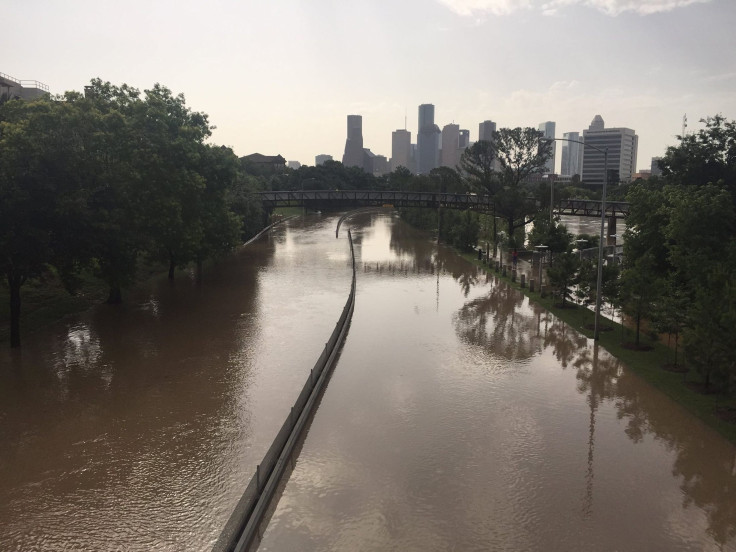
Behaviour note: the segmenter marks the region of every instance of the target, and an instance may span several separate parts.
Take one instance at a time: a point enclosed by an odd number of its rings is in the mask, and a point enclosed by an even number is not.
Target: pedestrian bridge
[[[268,210],[278,207],[301,206],[314,210],[337,210],[345,208],[366,207],[371,206],[401,208],[447,208],[461,210],[471,210],[491,215],[495,214],[495,206],[492,196],[463,193],[454,193],[398,191],[352,190],[295,190],[293,191],[272,191],[256,192]],[[571,199],[562,201],[555,208],[555,214],[591,217],[601,217],[601,201]],[[629,211],[629,204],[625,202],[606,202],[606,216],[616,218],[625,217]]]

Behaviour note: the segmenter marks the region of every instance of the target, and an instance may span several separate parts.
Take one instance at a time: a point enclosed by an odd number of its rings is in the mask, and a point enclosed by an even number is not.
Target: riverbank
[[[695,370],[687,370],[687,364],[680,349],[677,372],[670,369],[674,361],[675,350],[660,342],[652,340],[642,333],[641,340],[642,344],[652,348],[647,350],[636,350],[628,346],[636,337],[633,330],[607,318],[603,318],[604,331],[600,331],[599,343],[603,347],[651,385],[661,391],[730,441],[736,444],[736,422],[725,420],[721,413],[730,409],[736,410],[736,398],[713,393],[702,393],[703,379]],[[477,259],[474,253],[460,253],[460,255],[473,264],[495,275],[503,281],[549,311],[588,338],[593,338],[594,312],[584,306],[567,303],[564,309],[556,305],[551,295],[542,298],[538,291],[530,292],[528,287],[522,288],[519,281],[512,282],[510,274],[505,277],[490,266]]]

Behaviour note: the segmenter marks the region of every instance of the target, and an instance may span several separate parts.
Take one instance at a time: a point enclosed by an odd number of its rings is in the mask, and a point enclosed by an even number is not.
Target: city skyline
[[[638,169],[649,168],[650,159],[676,143],[686,113],[689,131],[699,129],[698,119],[718,114],[736,120],[736,60],[733,56],[736,3],[729,0],[530,0],[422,0],[358,2],[279,0],[267,3],[163,1],[152,4],[133,0],[123,9],[89,0],[59,4],[31,0],[4,5],[5,32],[0,37],[5,54],[1,71],[20,79],[35,79],[48,85],[53,93],[82,89],[95,76],[118,85],[125,83],[143,90],[158,82],[185,96],[190,109],[207,113],[214,129],[211,142],[232,147],[239,156],[258,152],[312,165],[317,155],[328,154],[339,160],[344,152],[346,115],[362,115],[364,146],[379,156],[391,157],[393,131],[405,128],[418,138],[416,111],[420,104],[435,105],[434,122],[441,128],[452,123],[470,131],[470,141],[476,141],[478,124],[489,119],[501,127],[537,127],[541,121],[555,121],[557,135],[586,130],[593,116],[600,114],[609,126],[633,128],[639,137]]]

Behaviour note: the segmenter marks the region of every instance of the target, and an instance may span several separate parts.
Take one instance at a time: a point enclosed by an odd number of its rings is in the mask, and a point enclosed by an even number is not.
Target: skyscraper
[[[439,166],[439,149],[440,131],[438,126],[434,122],[434,105],[430,104],[421,104],[419,108],[417,145],[417,174],[427,174],[433,169]]]
[[[456,124],[448,124],[443,127],[441,136],[442,140],[441,157],[441,166],[455,168],[459,163],[460,126]]]
[[[392,133],[392,147],[391,162],[390,166],[392,171],[396,170],[400,165],[414,172],[414,169],[411,157],[411,133],[405,129],[398,129]]]
[[[605,179],[605,156],[603,151],[607,150],[608,155],[609,183],[629,182],[636,171],[636,167],[638,144],[638,137],[633,129],[625,128],[605,128],[604,121],[600,115],[596,115],[588,129],[583,131],[583,140],[588,147],[584,147],[582,178],[585,184],[602,185]]]
[[[569,132],[562,135],[565,140],[573,140],[576,142],[562,142],[561,167],[560,175],[567,176],[580,175],[582,171],[583,150],[584,146],[580,143],[575,143],[581,141],[580,132]]]
[[[651,160],[651,175],[654,176],[662,176],[662,171],[659,165],[659,161],[662,160],[662,157],[652,157]]]
[[[556,127],[556,122],[548,121],[546,122],[540,123],[538,128],[543,134],[544,138],[549,139],[555,139]],[[545,172],[549,174],[555,174],[556,158],[556,142],[551,142],[551,156],[545,165]]]
[[[462,151],[468,147],[470,143],[470,139],[469,130],[465,129],[461,129],[459,137],[459,145],[460,155],[462,155]]]
[[[342,163],[346,166],[352,166],[364,168],[364,159],[362,129],[362,116],[358,115],[347,115],[347,136]]]
[[[487,119],[479,124],[479,134],[478,141],[492,141],[493,134],[496,130],[496,123]]]

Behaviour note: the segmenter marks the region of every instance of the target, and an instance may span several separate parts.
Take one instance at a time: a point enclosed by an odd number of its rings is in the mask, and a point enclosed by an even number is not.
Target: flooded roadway
[[[358,285],[356,308],[343,352],[261,544],[260,550],[736,550],[736,450],[571,328],[390,216],[362,215],[349,220],[356,242]],[[161,282],[133,297],[123,309],[103,307],[27,338],[21,355],[0,351],[0,550],[209,550],[288,410],[339,315],[350,287],[348,249],[344,239],[334,240],[335,217],[288,224],[210,271],[201,289],[182,278],[173,288]]]

